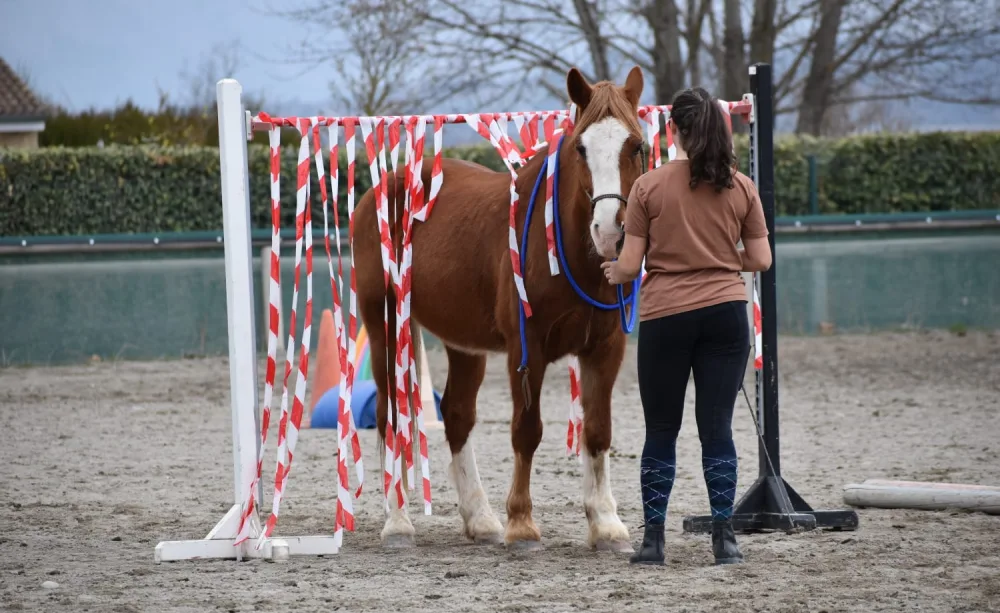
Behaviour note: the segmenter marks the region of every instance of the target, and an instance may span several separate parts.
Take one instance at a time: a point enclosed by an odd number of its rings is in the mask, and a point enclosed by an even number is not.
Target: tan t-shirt
[[[647,273],[641,287],[639,319],[643,321],[726,302],[747,299],[746,287],[740,273],[741,261],[737,246],[738,240],[763,237],[768,235],[761,202],[754,183],[740,172],[735,175],[733,188],[717,193],[711,185],[701,183],[693,190],[689,187],[690,169],[688,160],[672,160],[655,170],[645,174],[634,183],[629,196],[626,213],[625,233],[647,239],[645,268]]]

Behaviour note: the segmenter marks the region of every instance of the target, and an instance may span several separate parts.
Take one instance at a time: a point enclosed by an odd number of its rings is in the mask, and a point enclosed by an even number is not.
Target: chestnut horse
[[[547,365],[570,354],[579,358],[583,412],[584,507],[589,526],[587,544],[593,548],[630,552],[629,533],[619,518],[610,483],[607,453],[612,439],[611,396],[627,343],[617,311],[599,309],[582,301],[560,270],[558,277],[549,275],[544,215],[532,215],[525,259],[524,283],[532,311],[525,328],[528,353],[526,374],[518,371],[522,358],[518,301],[509,249],[510,175],[457,159],[443,159],[444,180],[431,216],[413,227],[411,319],[444,342],[448,360],[447,382],[441,400],[441,411],[452,458],[450,472],[458,495],[465,536],[478,543],[499,543],[530,548],[540,546],[541,534],[532,516],[530,489],[532,458],[543,434],[539,400]],[[643,140],[637,113],[644,82],[640,68],[634,67],[622,88],[607,80],[590,85],[575,67],[567,75],[568,95],[579,108],[572,134],[564,138],[559,152],[559,210],[565,259],[580,289],[598,302],[615,303],[617,289],[607,283],[599,264],[616,256],[623,234],[624,207],[633,182],[641,175]],[[505,530],[490,506],[480,480],[470,434],[476,422],[478,391],[484,378],[487,353],[506,353],[513,404],[511,435],[515,471],[506,504],[507,522]],[[376,206],[371,189],[361,199],[355,213],[354,260],[360,316],[369,333],[372,356],[395,355],[395,310],[388,308],[390,338],[385,338],[385,290]],[[372,374],[377,386],[377,419],[379,436],[384,441],[395,360],[372,359]],[[540,152],[519,169],[516,186],[520,198],[516,221],[520,241],[530,194],[547,156]],[[412,546],[414,528],[405,510],[392,505],[381,536],[385,546]],[[390,206],[404,190],[403,177],[388,175]],[[395,242],[401,235],[401,207],[389,206]],[[424,164],[423,182],[430,185],[430,164]],[[544,182],[535,204],[539,208],[545,200]]]

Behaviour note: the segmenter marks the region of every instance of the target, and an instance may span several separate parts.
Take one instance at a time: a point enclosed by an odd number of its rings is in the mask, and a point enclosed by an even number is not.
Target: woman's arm
[[[767,236],[756,238],[744,239],[744,248],[738,250],[742,261],[741,271],[745,272],[761,272],[769,269],[772,263],[772,255]]]

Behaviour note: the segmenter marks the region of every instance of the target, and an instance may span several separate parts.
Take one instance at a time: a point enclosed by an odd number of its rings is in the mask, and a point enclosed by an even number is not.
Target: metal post
[[[737,503],[732,519],[734,528],[739,531],[783,530],[792,531],[822,527],[838,529],[855,529],[858,525],[857,513],[850,510],[814,511],[781,477],[780,462],[777,327],[774,172],[773,143],[774,118],[771,65],[759,63],[750,67],[750,84],[754,102],[753,119],[750,136],[751,162],[750,170],[763,206],[773,265],[758,276],[761,307],[763,367],[757,378],[758,403],[756,416],[761,434],[759,438],[759,474],[756,481]],[[685,517],[683,527],[685,532],[709,532],[712,525],[712,516]]]
[[[757,161],[754,179],[763,207],[772,259],[772,266],[760,274],[760,295],[762,320],[763,396],[762,401],[765,462],[768,455],[773,463],[773,472],[780,475],[778,428],[778,388],[776,291],[775,210],[773,161],[773,109],[771,71],[770,65],[756,65],[751,68],[751,88],[758,111],[755,115],[756,121],[752,127]]]

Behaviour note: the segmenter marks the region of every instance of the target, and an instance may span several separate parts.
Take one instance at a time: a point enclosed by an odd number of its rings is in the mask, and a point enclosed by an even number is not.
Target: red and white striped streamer
[[[412,234],[415,217],[414,210],[423,209],[424,191],[422,177],[422,166],[425,141],[426,123],[413,121],[407,124],[407,151],[409,155],[409,162],[406,183],[407,200],[404,215],[405,234],[403,243],[402,302],[405,319],[403,330],[407,337],[409,386],[413,400],[413,411],[417,426],[417,432],[425,515],[432,515],[428,448],[419,381],[416,370],[416,357],[412,334],[412,325],[410,319],[410,309],[412,290],[412,261],[413,257]],[[412,446],[408,460],[412,463]],[[412,485],[414,481],[411,476],[408,482]]]
[[[395,252],[392,242],[388,216],[388,201],[385,177],[384,119],[378,118],[374,123],[367,118],[361,118],[360,123],[369,161],[373,192],[376,202],[381,245],[384,285],[387,291],[387,301],[384,308],[385,334],[388,339],[388,291],[391,281],[394,285],[398,275],[398,269],[395,265]],[[389,509],[391,492],[396,491],[397,508],[403,508],[405,499],[401,484],[401,476],[397,466],[399,456],[396,451],[396,425],[392,410],[389,410],[385,438],[385,462],[383,474],[383,485],[386,509]],[[379,356],[374,359],[385,359],[394,360],[394,356]],[[387,381],[391,389],[395,382]]]
[[[580,456],[582,443],[583,415],[581,395],[579,359],[575,356],[570,356],[568,365],[569,369],[570,387],[569,419],[567,433],[567,455],[573,455]]]
[[[661,166],[662,162],[662,158],[660,146],[661,123],[660,125],[661,110],[658,108],[653,108],[650,112],[645,115],[644,119],[647,129],[647,139],[650,149],[648,160],[648,170],[652,170]]]
[[[510,195],[508,245],[513,271],[514,283],[526,317],[531,318],[531,309],[526,294],[523,277],[520,272],[520,255],[518,245],[516,229],[516,215],[519,198],[516,188],[517,174],[511,161],[508,157],[508,151],[490,130],[485,121],[492,120],[491,114],[465,115],[464,120],[470,127],[490,142],[500,155],[511,176],[509,191]]]
[[[667,149],[668,160],[672,160],[676,158],[676,146],[673,139],[673,133],[669,126],[670,112],[669,107],[665,107],[663,111]],[[657,146],[657,152],[659,152],[659,148]]]
[[[334,274],[330,244],[327,205],[328,200],[324,177],[324,169],[320,146],[320,136],[317,123],[313,130],[314,158],[321,192],[324,215],[324,239],[327,255],[334,309],[335,329],[337,337],[338,355],[342,373],[348,374],[347,337],[344,328],[342,297],[344,276],[339,219],[339,187],[338,122],[334,121],[328,128],[328,134],[331,170],[330,174],[338,263],[337,275]],[[358,437],[350,411],[350,394],[344,391],[346,375],[341,381],[338,402],[338,486],[334,533],[336,546],[341,547],[344,529],[354,531],[353,505],[349,489],[349,481],[347,469],[348,441]],[[358,444],[355,459],[356,467],[363,471],[360,465],[360,445]]]
[[[547,134],[546,138],[548,142],[548,160],[546,166],[546,197],[544,209],[547,254],[551,276],[557,276],[560,272],[556,248],[554,225],[554,195],[555,189],[554,180],[557,161],[558,149],[561,137],[564,132],[563,127],[552,131],[551,135]],[[546,125],[546,132],[550,127]]]
[[[442,158],[443,140],[443,128],[446,118],[440,115],[433,118],[434,128],[434,159],[432,169],[430,191],[425,205],[422,197],[417,204],[417,209],[413,217],[419,221],[426,221],[430,214],[435,204],[443,182]],[[417,122],[425,124],[421,119]],[[419,163],[422,166],[422,159]]]
[[[533,114],[529,119],[521,115],[516,115],[513,119],[516,128],[522,141],[523,147],[522,158],[529,159],[540,151],[540,146],[545,143],[539,140],[539,128],[540,114]]]
[[[407,337],[404,333],[404,326],[408,325],[407,314],[403,313],[404,305],[402,283],[403,270],[401,260],[398,265],[399,274],[394,278],[394,289],[396,313],[396,325],[394,330],[396,341],[396,355],[390,358],[395,364],[396,401],[398,425],[396,429],[395,461],[398,478],[402,478],[402,470],[406,469],[406,476],[409,487],[413,488],[413,476],[411,423],[409,412],[407,381],[408,377],[408,356]],[[389,143],[389,159],[393,174],[393,197],[396,211],[403,204],[405,218],[405,195],[401,204],[397,180],[401,122],[400,118],[391,118],[388,123]],[[386,210],[388,215],[388,194],[389,186],[386,182],[383,187],[386,194]],[[405,225],[402,226],[401,244],[405,239]],[[392,245],[393,252],[395,257],[395,246]]]
[[[752,278],[753,292],[753,313],[754,335],[754,365],[755,369],[759,370],[763,368],[762,351],[762,319],[760,303],[757,290],[758,276],[755,272]]]
[[[349,431],[352,450],[358,482],[358,488],[355,493],[355,498],[359,497],[363,487],[364,475],[360,442],[352,412],[351,403],[355,378],[358,366],[355,353],[358,325],[356,279],[353,257],[350,257],[348,272],[350,282],[348,306],[348,325],[347,338],[340,338],[340,344],[346,345],[347,367],[342,371],[348,376],[342,377],[341,390],[344,402],[340,405],[343,409],[339,416],[340,432]],[[356,124],[352,119],[344,122],[346,154],[348,164],[347,175],[348,240],[350,251],[353,255],[354,226],[356,161]],[[345,473],[342,484],[345,490],[349,489],[345,466]],[[345,458],[347,441],[343,440],[341,444],[345,447],[341,452]]]
[[[553,196],[554,192],[554,174],[556,166],[556,155],[562,130],[555,127],[556,115],[548,114],[543,121],[544,138],[548,145],[547,153],[548,157],[546,168],[546,197],[544,212],[548,261],[551,276],[557,276],[560,271],[556,248],[554,230]]]
[[[267,359],[263,402],[261,416],[261,441],[254,478],[248,489],[248,499],[244,502],[235,543],[240,545],[250,537],[251,524],[250,519],[256,511],[256,499],[262,472],[262,468],[270,420],[276,370],[276,357],[279,325],[281,292],[280,285],[280,128],[275,127],[268,130],[269,143],[270,186],[272,234],[271,239],[270,258]]]
[[[309,199],[309,120],[301,119],[298,126],[302,134],[297,171],[296,238],[294,285],[284,377],[281,415],[279,420],[277,463],[275,478],[275,490],[272,502],[272,512],[265,525],[257,546],[258,550],[272,533],[279,517],[280,503],[285,491],[303,414],[311,334],[312,304],[312,242],[311,207],[307,206]],[[296,323],[303,245],[306,253],[306,294],[305,313],[298,371],[291,414],[288,410],[288,380],[293,367]]]

